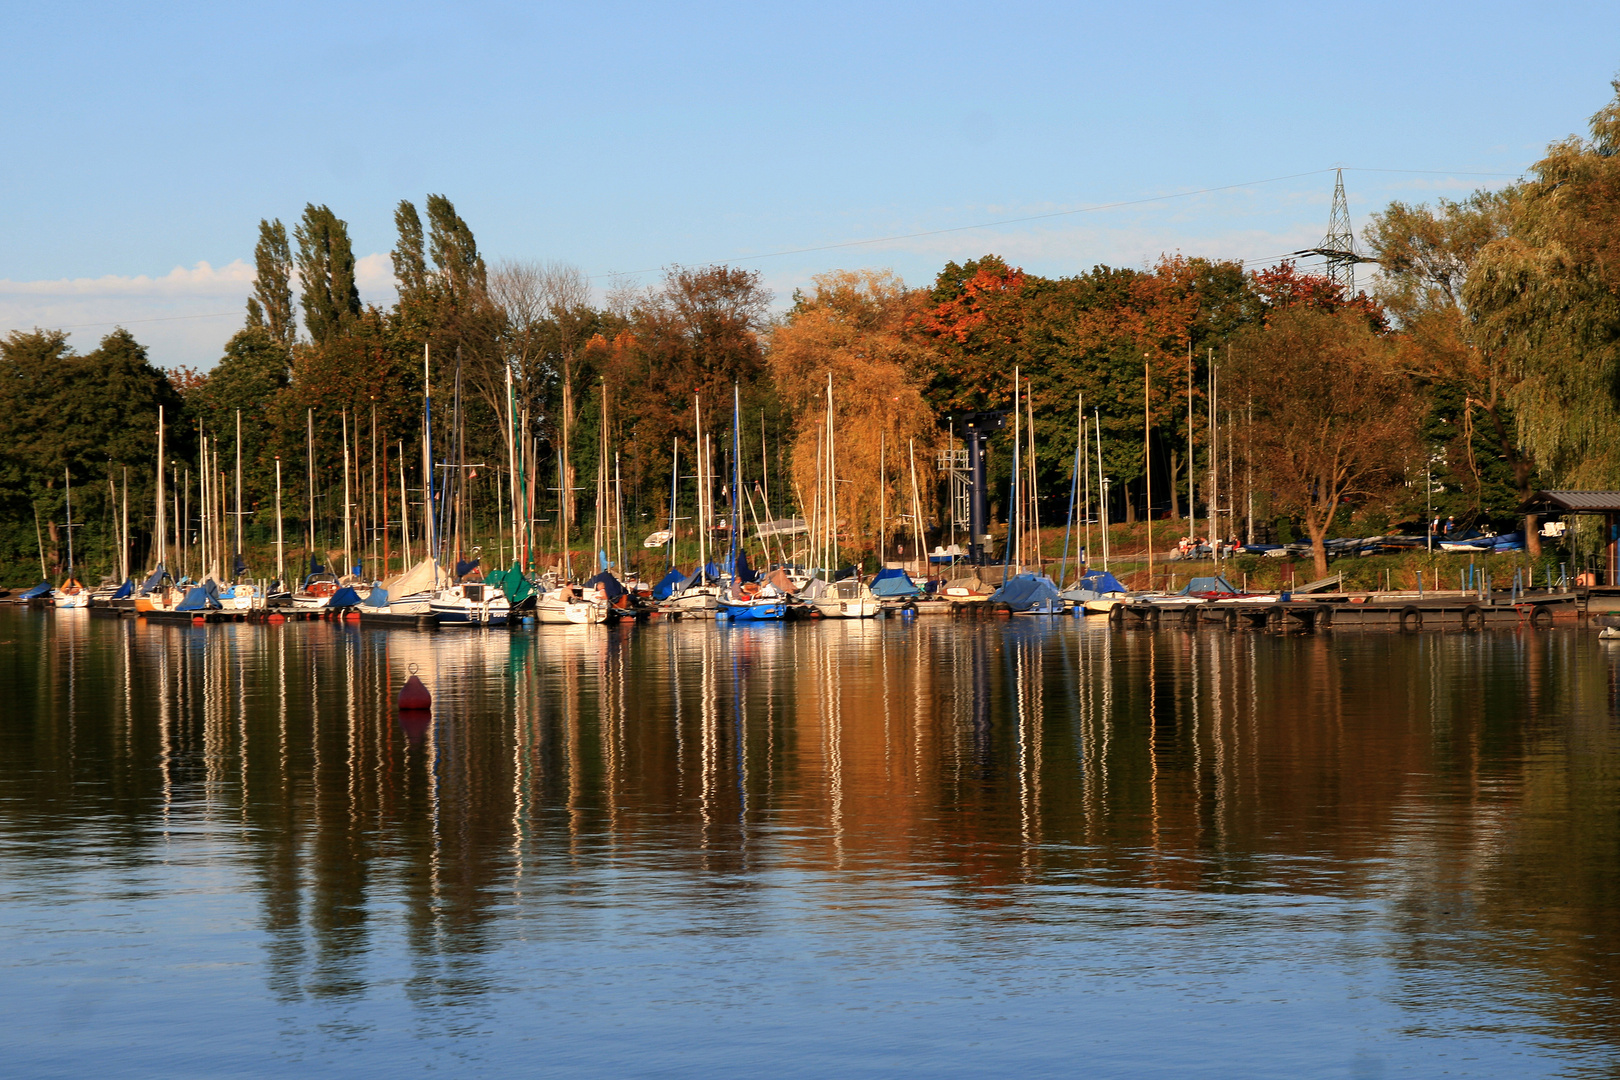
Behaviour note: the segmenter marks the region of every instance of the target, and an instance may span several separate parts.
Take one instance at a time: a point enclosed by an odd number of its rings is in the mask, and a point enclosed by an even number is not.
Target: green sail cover
[[[514,563],[510,569],[503,572],[497,571],[485,576],[486,582],[500,587],[510,603],[514,605],[519,604],[534,594],[534,588],[522,571],[518,563]]]

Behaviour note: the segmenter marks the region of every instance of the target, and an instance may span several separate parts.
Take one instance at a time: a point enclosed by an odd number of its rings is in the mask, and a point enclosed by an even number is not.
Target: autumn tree
[[[767,364],[778,393],[797,421],[793,430],[792,479],[801,498],[824,509],[828,503],[825,480],[827,390],[831,386],[839,519],[844,523],[841,542],[856,550],[877,551],[879,534],[895,532],[895,521],[911,516],[910,462],[914,453],[917,466],[917,487],[925,523],[933,504],[936,445],[940,431],[924,394],[932,359],[923,340],[909,330],[910,322],[925,308],[927,293],[908,289],[898,276],[886,271],[840,271],[815,276],[810,292],[798,295],[788,318],[771,333]],[[924,529],[915,522],[903,528],[917,547],[924,543]],[[888,521],[879,520],[879,509],[886,504]]]
[[[1371,330],[1363,314],[1349,309],[1326,313],[1304,305],[1274,311],[1265,325],[1241,332],[1234,347],[1237,389],[1253,406],[1251,455],[1257,482],[1270,491],[1274,507],[1299,514],[1311,539],[1317,577],[1328,574],[1325,542],[1331,523],[1342,507],[1388,495],[1403,480],[1403,471],[1414,455],[1418,405],[1410,384],[1396,366],[1389,343]]]

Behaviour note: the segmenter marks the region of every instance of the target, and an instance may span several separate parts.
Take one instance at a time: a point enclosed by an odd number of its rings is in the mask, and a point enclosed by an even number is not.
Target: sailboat
[[[729,586],[717,599],[717,613],[732,621],[779,621],[788,618],[789,609],[795,602],[791,595],[769,582],[760,582],[749,567],[746,555],[739,547],[741,516],[740,392],[734,383],[734,470],[732,490],[732,519],[730,523],[730,556],[731,572]]]
[[[92,592],[74,577],[74,554],[72,530],[78,526],[72,520],[71,493],[71,476],[69,470],[64,470],[65,480],[66,513],[67,521],[63,527],[67,531],[68,547],[67,578],[59,588],[51,590],[55,608],[69,610],[88,609]]]
[[[565,582],[558,584],[556,588],[537,593],[534,608],[537,623],[548,625],[581,625],[607,622],[609,615],[609,606],[599,589],[583,595],[577,587]]]

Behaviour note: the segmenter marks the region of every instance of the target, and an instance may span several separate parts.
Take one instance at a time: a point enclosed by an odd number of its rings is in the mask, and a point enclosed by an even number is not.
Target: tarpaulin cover
[[[1239,591],[1221,576],[1199,577],[1192,578],[1181,592],[1181,595],[1190,595],[1211,593],[1237,595]]]
[[[613,603],[626,594],[626,589],[611,572],[603,571],[590,579],[585,583],[585,587],[590,588],[601,585],[609,602]]]
[[[771,586],[784,596],[790,596],[796,592],[791,580],[783,569],[779,567],[770,571],[766,579]]]
[[[741,582],[753,582],[757,581],[757,575],[750,566],[745,551],[739,550],[737,554],[734,570],[734,577]]]
[[[180,604],[176,606],[176,611],[192,611],[221,608],[216,582],[210,579],[190,590]]]
[[[515,562],[510,569],[504,572],[498,571],[486,575],[485,581],[500,588],[510,603],[515,606],[522,603],[535,593],[533,587],[519,565]]]
[[[144,581],[140,588],[141,594],[149,593],[160,586],[162,580],[166,575],[166,570],[163,564],[159,564],[150,577]]]
[[[479,567],[481,560],[476,558],[471,560],[457,561],[455,569],[455,578],[462,579]]]
[[[112,596],[111,599],[124,599],[128,598],[133,594],[134,588],[133,581],[127,579]]]
[[[989,603],[1006,603],[1016,611],[1026,610],[1043,602],[1061,605],[1061,599],[1054,583],[1047,576],[1022,573],[1012,577],[989,597]]]
[[[886,568],[879,571],[871,585],[872,592],[879,597],[907,597],[921,595],[922,590],[909,576],[905,570],[897,568]]]
[[[374,609],[388,608],[390,599],[388,590],[379,585],[374,586],[362,602],[362,606]]]
[[[654,600],[662,601],[668,599],[672,593],[680,590],[686,581],[686,576],[676,569],[672,569],[652,588],[651,595]]]
[[[20,599],[36,599],[48,595],[52,592],[52,587],[49,581],[42,581],[41,583],[21,594]]]
[[[1115,592],[1124,592],[1128,591],[1116,577],[1107,571],[1092,571],[1082,576],[1078,583],[1080,588],[1101,594]]]
[[[339,589],[332,595],[328,607],[335,609],[358,606],[361,602],[360,597],[354,588],[346,586]]]
[[[437,567],[432,557],[422,560],[409,570],[387,581],[386,585],[392,594],[407,597],[433,589],[436,583],[447,580],[447,576],[443,570]]]
[[[322,564],[312,555],[310,562],[310,576],[321,574],[326,572],[326,567]]]

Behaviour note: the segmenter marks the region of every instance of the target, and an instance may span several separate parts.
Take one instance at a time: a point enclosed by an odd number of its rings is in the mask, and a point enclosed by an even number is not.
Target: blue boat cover
[[[471,560],[458,560],[455,567],[455,578],[461,579],[479,567],[481,560],[476,558]]]
[[[140,593],[146,594],[159,587],[167,572],[163,564],[159,564],[150,577],[144,581],[140,587]]]
[[[312,556],[310,562],[310,575],[312,576],[326,572],[326,567],[322,564],[318,562],[316,558]]]
[[[879,571],[871,585],[872,592],[879,597],[907,597],[921,595],[922,591],[903,569],[893,568],[886,568]]]
[[[738,549],[734,571],[737,580],[746,583],[758,581],[758,576],[751,567],[747,558],[745,551]]]
[[[1128,591],[1116,577],[1107,571],[1092,571],[1079,578],[1079,587],[1097,593],[1124,592]]]
[[[589,588],[601,585],[609,602],[613,603],[626,594],[626,590],[616,577],[606,570],[589,579],[584,586]]]
[[[366,607],[378,609],[389,607],[390,602],[388,591],[380,585],[376,585],[364,599],[361,604]]]
[[[857,568],[852,564],[848,564],[843,569],[835,571],[832,579],[834,582],[844,580],[854,576],[858,573]]]
[[[52,592],[52,587],[49,581],[43,581],[32,588],[21,594],[20,599],[37,599],[48,595]]]
[[[110,599],[124,599],[129,598],[133,593],[134,589],[133,580],[127,579],[113,595]]]
[[[176,611],[195,611],[221,608],[217,586],[211,578],[200,585],[193,587],[176,607]]]
[[[1211,577],[1196,577],[1191,579],[1179,595],[1187,595],[1213,593],[1237,595],[1240,591],[1220,576]]]
[[[654,600],[663,601],[682,588],[687,579],[679,570],[673,568],[652,588],[651,595]]]
[[[1028,573],[1020,573],[1010,578],[988,598],[988,602],[1009,604],[1014,611],[1024,611],[1038,605],[1050,604],[1061,608],[1062,601],[1055,584],[1047,576]]]
[[[362,600],[354,588],[345,586],[339,589],[331,596],[328,607],[336,609],[358,606]]]

